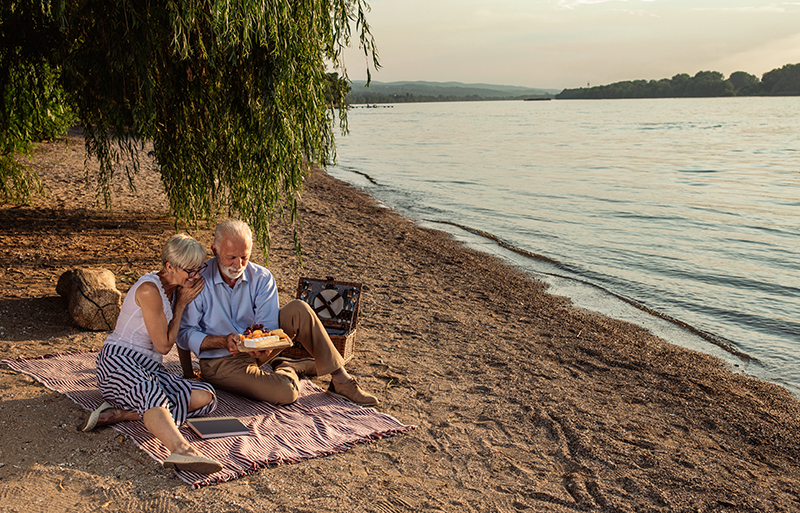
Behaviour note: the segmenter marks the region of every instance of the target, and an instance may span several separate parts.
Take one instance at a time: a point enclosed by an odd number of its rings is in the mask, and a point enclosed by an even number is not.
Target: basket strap
[[[315,301],[318,300],[323,303],[314,309],[315,313],[319,314],[322,311],[327,309],[330,314],[330,318],[337,318],[337,313],[332,309],[331,305],[335,300],[342,297],[337,290],[337,293],[329,299],[326,298],[320,294],[316,297]]]

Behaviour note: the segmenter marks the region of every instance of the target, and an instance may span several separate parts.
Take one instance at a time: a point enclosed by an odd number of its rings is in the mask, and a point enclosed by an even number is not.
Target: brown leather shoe
[[[343,384],[335,385],[333,380],[331,381],[327,392],[330,394],[362,406],[373,406],[378,404],[378,398],[362,390],[355,379],[353,378]]]
[[[315,360],[310,358],[308,359],[292,360],[286,359],[279,363],[275,368],[275,369],[288,367],[294,369],[298,376],[316,376],[317,374]]]

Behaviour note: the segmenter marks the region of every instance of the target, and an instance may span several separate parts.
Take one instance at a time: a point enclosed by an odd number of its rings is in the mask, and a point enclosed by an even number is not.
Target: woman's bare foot
[[[101,413],[98,419],[96,426],[98,427],[125,421],[141,420],[137,412],[131,412],[120,409],[110,409]]]
[[[114,408],[108,403],[104,403],[100,407],[91,414],[82,424],[78,426],[78,431],[89,431],[97,427],[104,426],[124,421],[137,420],[141,419],[137,413]]]
[[[177,454],[185,456],[202,457],[204,456],[199,452],[192,446],[187,444],[187,446],[183,446],[176,449],[172,454]]]

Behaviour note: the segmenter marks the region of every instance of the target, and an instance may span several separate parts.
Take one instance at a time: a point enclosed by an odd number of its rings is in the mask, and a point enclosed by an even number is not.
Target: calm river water
[[[551,292],[570,297],[577,305],[640,324],[673,343],[721,356],[738,370],[785,386],[800,398],[800,194],[800,97],[579,101],[484,102],[401,104],[378,108],[353,108],[349,113],[350,134],[337,138],[339,165],[328,169],[332,175],[360,186],[388,206],[423,225],[448,231],[468,244],[506,259],[551,285]]]

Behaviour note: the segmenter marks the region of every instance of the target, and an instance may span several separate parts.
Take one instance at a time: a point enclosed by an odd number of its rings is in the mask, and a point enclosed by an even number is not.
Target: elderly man
[[[206,285],[200,295],[188,305],[183,315],[177,343],[180,348],[191,350],[199,359],[202,378],[212,385],[253,399],[266,401],[276,404],[290,404],[298,398],[298,375],[332,375],[328,392],[363,406],[377,405],[377,398],[361,389],[356,381],[344,368],[344,363],[315,312],[304,301],[294,300],[280,309],[275,279],[267,269],[249,261],[252,245],[252,233],[247,224],[238,220],[229,220],[217,225],[212,249],[214,256],[200,274],[205,280]],[[263,324],[265,331],[280,328],[291,338],[298,341],[313,356],[313,360],[281,363],[272,374],[259,368],[274,356],[274,352],[268,351],[242,353],[237,348],[240,333],[253,324]]]

